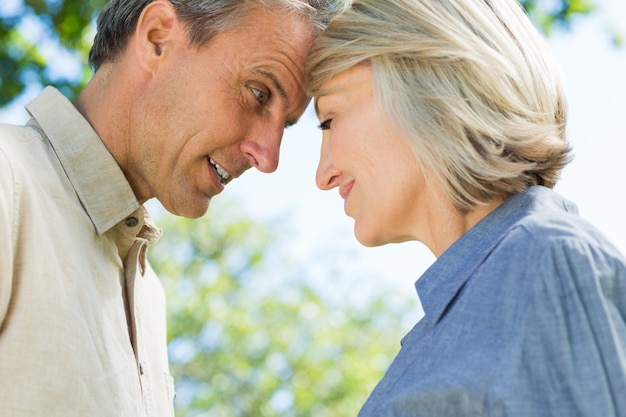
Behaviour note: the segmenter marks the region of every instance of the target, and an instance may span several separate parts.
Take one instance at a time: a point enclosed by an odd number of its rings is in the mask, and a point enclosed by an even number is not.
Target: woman
[[[578,216],[575,206],[552,190],[564,165],[572,158],[565,138],[566,107],[558,69],[544,41],[515,0],[355,0],[349,10],[334,19],[314,49],[307,68],[309,95],[313,97],[323,136],[316,183],[323,190],[338,188],[347,215],[353,218],[356,238],[367,247],[411,240],[421,241],[438,258],[415,284],[426,315],[403,340],[402,349],[362,409],[359,416],[626,416],[626,261],[621,253],[591,225]]]

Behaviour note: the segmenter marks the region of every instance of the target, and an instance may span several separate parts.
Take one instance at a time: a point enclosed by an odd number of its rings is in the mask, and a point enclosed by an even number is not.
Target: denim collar
[[[416,282],[415,286],[420,298],[425,314],[423,320],[433,325],[439,321],[450,303],[461,290],[474,271],[489,255],[498,244],[519,221],[530,214],[547,210],[556,210],[564,212],[578,213],[576,206],[552,190],[541,186],[534,186],[526,190],[512,196],[473,227],[447,249]]]

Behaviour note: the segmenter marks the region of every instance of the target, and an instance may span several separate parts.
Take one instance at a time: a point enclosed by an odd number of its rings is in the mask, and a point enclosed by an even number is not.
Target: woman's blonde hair
[[[396,128],[403,133],[420,162],[430,167],[460,212],[466,212],[482,202],[516,193],[534,185],[553,187],[563,166],[570,161],[570,149],[565,140],[566,104],[558,68],[544,40],[515,0],[353,0],[351,8],[334,18],[315,46],[307,66],[308,85],[307,94],[316,97],[329,93],[321,88],[331,77],[358,64],[371,64],[376,101]]]

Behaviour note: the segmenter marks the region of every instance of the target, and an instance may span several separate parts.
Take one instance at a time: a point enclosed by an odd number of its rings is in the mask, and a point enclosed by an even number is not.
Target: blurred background
[[[285,132],[279,169],[271,176],[252,171],[230,184],[222,194],[213,200],[207,216],[193,221],[172,217],[155,202],[148,203],[165,235],[150,251],[150,259],[160,275],[168,294],[169,342],[172,372],[177,382],[177,416],[354,416],[399,348],[399,340],[423,314],[413,284],[435,259],[420,243],[406,243],[366,249],[358,244],[352,234],[352,220],[343,214],[343,202],[335,191],[321,192],[315,187],[314,178],[321,136],[311,107],[299,123]],[[545,36],[562,66],[569,103],[569,136],[576,158],[564,171],[557,190],[578,204],[582,216],[598,226],[622,251],[626,253],[626,200],[623,183],[626,179],[626,51],[622,41],[626,33],[626,3],[621,0],[534,0],[521,2]],[[106,0],[0,0],[0,122],[22,124],[28,119],[23,107],[47,84],[56,86],[71,99],[91,76],[85,60],[94,32],[93,22]]]

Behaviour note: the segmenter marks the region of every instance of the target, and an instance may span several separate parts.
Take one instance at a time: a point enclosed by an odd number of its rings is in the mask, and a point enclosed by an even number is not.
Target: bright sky
[[[414,294],[413,283],[435,258],[419,243],[404,243],[375,248],[366,248],[359,245],[352,233],[352,220],[344,215],[342,202],[336,190],[324,193],[316,188],[314,181],[321,135],[313,112],[310,107],[301,122],[286,131],[279,169],[271,175],[250,171],[230,184],[211,206],[208,216],[219,216],[220,205],[218,199],[239,200],[250,217],[262,220],[273,220],[289,227],[282,238],[290,243],[285,248],[292,260],[315,271],[319,265],[332,265],[349,286]],[[579,21],[572,33],[559,34],[549,41],[562,66],[569,103],[569,137],[574,147],[575,159],[564,171],[557,190],[577,204],[583,217],[592,222],[626,254],[626,199],[624,195],[626,174],[626,45],[619,49],[610,44],[609,30],[618,30],[626,37],[626,3],[621,0],[599,0],[601,11],[597,16]],[[0,122],[23,121],[23,111],[19,109],[0,112]],[[380,173],[391,178],[394,173]]]

